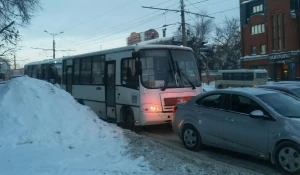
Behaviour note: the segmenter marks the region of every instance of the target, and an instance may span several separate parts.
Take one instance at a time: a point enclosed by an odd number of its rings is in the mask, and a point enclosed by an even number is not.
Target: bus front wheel
[[[132,131],[134,130],[134,115],[132,109],[129,107],[125,109],[123,115],[124,113],[123,121],[123,125],[125,129],[128,129]]]

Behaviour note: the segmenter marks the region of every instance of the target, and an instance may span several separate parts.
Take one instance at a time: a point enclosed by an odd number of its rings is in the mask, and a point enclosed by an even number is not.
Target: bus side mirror
[[[136,60],[135,63],[135,67],[136,73],[137,75],[141,75],[142,73],[142,68],[141,61],[140,60]]]

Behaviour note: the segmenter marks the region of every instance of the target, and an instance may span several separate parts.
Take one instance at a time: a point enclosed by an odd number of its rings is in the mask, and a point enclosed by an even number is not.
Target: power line
[[[63,30],[66,31],[67,31],[82,25],[94,20],[96,18],[101,16],[102,18],[102,16],[110,13],[117,10],[117,9],[126,7],[126,5],[129,5],[135,2],[136,1],[138,0],[129,0],[130,2],[127,1],[126,3],[122,4],[121,5],[116,7],[117,8],[114,8],[107,12],[101,13],[101,14],[89,19],[84,21],[85,22],[81,22],[73,26],[66,29]]]
[[[205,7],[212,5],[221,3],[222,2],[229,1],[227,0],[221,0],[223,1],[219,1],[214,3],[207,4]]]
[[[103,30],[102,32],[97,32],[96,34],[90,35],[91,36],[87,38],[82,40],[81,41],[80,43],[74,43],[76,41],[73,41],[73,43],[75,44],[73,44],[70,46],[78,44],[82,43],[83,40],[84,41],[88,42],[88,40],[90,40],[94,41],[95,39],[94,35],[95,36],[96,36],[101,33],[101,35],[107,34],[108,33],[112,33],[110,32],[118,30],[124,27],[128,27],[134,25],[136,25],[136,23],[140,23],[142,19],[144,21],[146,21],[143,18],[150,16],[154,15],[152,14],[158,13],[156,12],[154,13],[150,13],[148,14],[133,20],[132,20],[128,22],[122,23],[124,24],[119,25],[107,30]],[[179,4],[178,1],[177,3],[173,4],[170,6],[168,7],[171,7],[175,5]],[[146,20],[152,19],[152,17],[151,17],[147,19]],[[103,31],[108,31],[104,33],[103,32]]]
[[[152,19],[146,19],[142,21],[139,22],[139,24],[136,24],[131,27],[126,29],[113,34],[109,35],[99,38],[93,40],[78,44],[76,45],[85,45],[87,44],[92,45],[88,43],[93,42],[101,39],[106,38],[109,36],[115,35],[116,34],[121,33],[125,31],[136,27],[136,25],[145,24],[150,22],[154,20],[155,20],[159,19],[157,17],[162,15],[164,14],[159,14],[159,15],[152,17],[150,18]],[[75,48],[77,48],[76,46]]]
[[[182,44],[183,46],[187,46],[187,39],[185,25],[185,16],[186,12],[188,14],[193,14],[199,16],[211,18],[215,18],[207,15],[203,15],[201,14],[188,11],[187,11],[183,8],[185,7],[184,3],[184,0],[180,0],[180,10],[170,9],[164,8],[160,8],[150,7],[142,6],[142,8],[154,9],[159,10],[172,11],[177,12],[181,12],[181,18],[182,34]]]
[[[81,45],[90,43],[107,37],[110,36],[126,31],[135,27],[137,26],[135,25],[142,25],[150,22],[159,18],[156,17],[162,16],[165,13],[162,13],[156,16],[153,16],[149,18],[141,20],[131,24],[128,26],[126,26],[130,28],[125,28],[127,29],[121,31],[121,30],[117,28],[114,30],[116,30],[120,31],[114,34],[108,35],[104,37],[103,36],[99,38],[93,38],[92,40],[84,42],[82,42],[78,44],[72,44],[75,45]],[[103,35],[107,33],[111,33],[113,30],[108,31],[110,32],[102,33],[102,35]],[[177,2],[176,4],[178,4]]]
[[[101,44],[104,43],[108,43],[115,40],[123,38],[124,39],[125,39],[129,36],[128,35],[124,35],[119,37],[118,37],[106,40],[102,41]],[[177,26],[172,26],[167,29],[170,29],[177,28]],[[157,27],[159,28],[154,28],[156,29],[163,28],[161,27]],[[87,45],[85,46],[84,46],[81,48],[89,46]]]
[[[110,29],[112,30],[107,30],[107,31],[103,33],[104,32],[101,32],[101,36],[100,37],[106,34],[107,34],[111,33],[115,31],[119,31],[119,30],[124,28],[125,27],[129,27],[134,25],[135,26],[140,23],[145,21],[145,22],[152,19],[153,18],[155,18],[164,14],[162,12],[161,14],[154,16],[144,19],[137,21],[133,23],[129,23],[125,25],[114,28]],[[92,37],[88,39],[85,40],[89,40],[93,41],[98,39],[96,38],[99,38],[99,36],[95,37]],[[89,42],[91,41],[87,41],[85,42]],[[77,45],[76,43],[75,45]]]
[[[197,4],[195,3],[192,4],[188,1],[190,0],[185,0],[191,5],[192,5],[200,11],[202,10],[193,4]],[[196,2],[199,3],[204,2],[209,0],[204,0],[206,1]]]
[[[233,8],[221,11],[210,14],[210,15],[217,14],[229,11],[234,10],[239,8],[240,7],[237,7]]]
[[[171,1],[174,1],[172,0],[168,0],[166,1],[161,3],[151,6],[152,7],[161,5]]]
[[[170,9],[162,8],[158,8],[150,7],[142,6],[142,8],[146,8],[159,10],[172,11],[177,12],[181,12],[181,10]],[[215,18],[207,15],[203,15],[201,14],[188,11],[183,11],[186,13],[188,13],[196,15],[210,18]]]
[[[204,0],[199,2],[194,3],[190,3],[189,1],[189,5],[193,5],[194,7],[199,8],[194,5],[197,4],[208,1],[210,0]]]

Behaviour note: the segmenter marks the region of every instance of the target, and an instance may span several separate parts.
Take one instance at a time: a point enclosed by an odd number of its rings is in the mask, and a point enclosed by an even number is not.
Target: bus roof
[[[140,45],[128,46],[117,48],[106,50],[93,52],[76,55],[72,56],[64,57],[61,59],[65,60],[79,58],[83,57],[87,57],[91,56],[100,55],[112,53],[126,51],[135,50],[133,51],[138,51],[141,49],[157,49],[161,48],[170,49],[181,49],[190,51],[194,52],[193,51],[191,48],[187,47],[178,46],[172,45],[162,45],[159,44],[155,45]]]
[[[244,72],[257,72],[264,73],[268,72],[264,69],[237,69],[233,70],[218,70],[218,72],[223,73],[229,73]]]
[[[62,58],[58,58],[54,59],[48,59],[39,61],[31,62],[29,63],[24,65],[24,66],[33,65],[45,64],[54,63],[62,63]]]

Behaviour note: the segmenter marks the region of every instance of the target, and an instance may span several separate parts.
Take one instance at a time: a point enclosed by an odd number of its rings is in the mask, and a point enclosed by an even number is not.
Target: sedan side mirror
[[[250,117],[253,118],[265,118],[263,119],[270,118],[268,116],[264,115],[264,113],[260,110],[254,110],[256,111],[252,111],[250,114]]]

